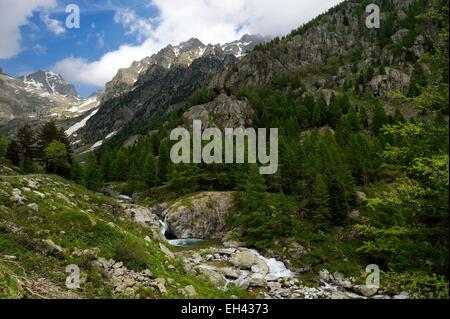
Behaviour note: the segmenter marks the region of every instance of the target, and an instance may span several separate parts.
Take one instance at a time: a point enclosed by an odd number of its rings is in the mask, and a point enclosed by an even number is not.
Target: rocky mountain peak
[[[181,44],[176,47],[179,51],[179,53],[183,53],[201,48],[205,48],[205,46],[199,39],[195,38],[192,38],[188,40],[188,41],[180,43]]]
[[[40,70],[31,74],[22,76],[17,78],[28,86],[40,89],[50,94],[56,95],[60,95],[69,97],[78,98],[79,95],[74,86],[68,82],[59,74],[51,72]]]

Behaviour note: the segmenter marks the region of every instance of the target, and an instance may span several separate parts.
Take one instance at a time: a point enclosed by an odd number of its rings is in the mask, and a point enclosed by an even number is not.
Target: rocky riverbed
[[[300,279],[300,274],[290,270],[283,261],[263,256],[255,250],[244,247],[243,243],[230,240],[226,234],[225,223],[226,216],[232,203],[232,195],[228,193],[218,193],[208,192],[186,199],[182,199],[171,205],[163,204],[148,208],[136,205],[124,204],[125,215],[137,223],[148,226],[157,237],[167,244],[160,245],[162,251],[170,258],[179,258],[182,262],[186,273],[202,276],[211,281],[220,289],[227,289],[232,285],[247,290],[258,298],[291,299],[356,299],[363,298],[386,299],[394,298],[399,299],[409,298],[407,294],[388,296],[382,290],[364,285],[359,285],[354,278],[348,278],[338,272],[331,273],[324,269],[318,274],[312,274],[320,284],[313,287],[305,286]]]

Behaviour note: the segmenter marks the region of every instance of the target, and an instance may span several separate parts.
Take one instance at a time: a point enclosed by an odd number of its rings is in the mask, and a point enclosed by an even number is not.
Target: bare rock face
[[[252,108],[246,100],[237,100],[236,98],[221,94],[213,101],[206,104],[194,106],[184,113],[184,117],[191,126],[193,120],[201,120],[205,128],[216,127],[220,129],[242,127],[248,127],[252,125],[252,120],[254,112]]]
[[[391,68],[386,68],[386,75],[377,75],[369,82],[367,86],[375,95],[380,96],[391,90],[404,91],[409,86],[410,80],[410,76],[407,74],[399,70]]]
[[[169,230],[176,238],[183,239],[195,238],[196,239],[221,239],[226,233],[226,219],[234,199],[233,194],[228,192],[206,192],[189,198],[180,200],[170,207],[166,217],[167,224],[169,225]]]

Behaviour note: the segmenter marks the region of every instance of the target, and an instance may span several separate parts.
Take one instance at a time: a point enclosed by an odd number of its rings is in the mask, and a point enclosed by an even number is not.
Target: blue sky
[[[69,81],[75,84],[80,94],[85,97],[100,88],[115,75],[119,68],[127,67],[134,61],[149,56],[169,44],[177,44],[195,36],[205,43],[223,43],[236,40],[246,33],[267,35],[272,36],[285,34],[336,4],[342,0],[323,0],[313,2],[309,0],[127,0],[0,0],[0,67],[7,73],[13,76],[18,76],[40,70],[50,70],[60,73]],[[75,4],[79,6],[81,15],[81,27],[77,29],[65,29],[66,14],[65,9],[68,4]]]
[[[76,3],[80,6],[81,20],[80,29],[67,29],[63,34],[57,35],[49,30],[41,18],[41,12],[34,11],[27,24],[20,27],[23,49],[20,53],[9,59],[0,59],[0,65],[10,76],[19,76],[39,70],[50,70],[56,62],[70,56],[80,56],[90,61],[99,59],[106,53],[117,49],[121,44],[126,43],[137,45],[141,43],[135,36],[126,33],[122,25],[113,22],[117,9],[123,7],[130,8],[149,17],[156,15],[158,11],[155,7],[144,6],[142,1],[115,1],[113,5],[112,1],[96,1],[96,5],[91,3],[94,1],[80,1],[67,0],[58,2],[58,8],[53,9],[49,17],[64,23],[68,14],[65,10],[65,6],[71,3]],[[98,86],[79,83],[76,88],[82,96],[90,95]]]

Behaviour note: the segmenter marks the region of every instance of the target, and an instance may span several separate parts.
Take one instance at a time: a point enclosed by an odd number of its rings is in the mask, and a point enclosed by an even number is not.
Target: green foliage
[[[83,171],[83,185],[87,188],[92,190],[96,190],[100,188],[102,184],[102,174],[101,169],[98,164],[96,156],[94,154],[90,154],[87,159],[87,161]]]
[[[47,168],[47,172],[57,174],[62,176],[64,175],[68,176],[71,167],[70,162],[69,154],[66,145],[62,143],[57,141],[53,141],[45,148],[44,153],[45,158],[47,162],[48,167]]]
[[[9,143],[10,145],[10,141],[7,137],[0,134],[0,158],[6,156],[8,148]]]

